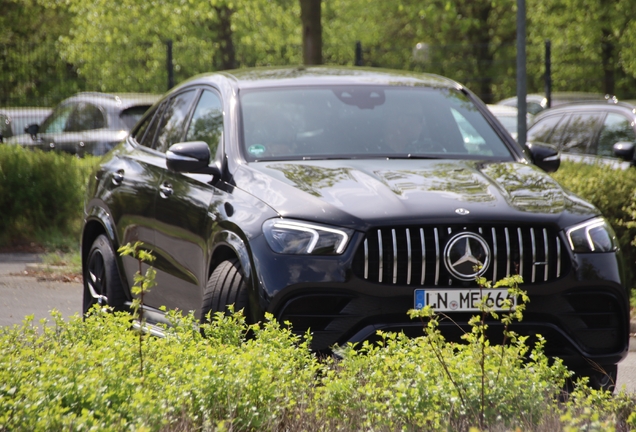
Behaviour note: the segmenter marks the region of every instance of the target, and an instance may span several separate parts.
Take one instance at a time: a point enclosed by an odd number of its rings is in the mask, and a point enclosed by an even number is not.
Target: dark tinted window
[[[562,151],[570,153],[587,153],[590,144],[597,131],[601,119],[601,115],[596,113],[580,113],[572,114],[569,122],[564,132],[562,140]]]
[[[166,151],[171,144],[181,142],[184,130],[184,124],[196,92],[195,89],[175,96],[167,102],[166,107],[163,113],[161,125],[156,138],[155,148],[160,151]]]
[[[241,93],[241,103],[244,151],[248,160],[354,157],[437,157],[511,158],[510,151],[469,98],[461,92],[451,89],[386,86],[323,86],[319,87],[248,90]]]
[[[607,156],[613,156],[613,145],[618,142],[636,142],[636,135],[633,128],[632,123],[629,119],[622,115],[615,113],[609,113],[605,120],[599,136],[597,152],[598,155]]]
[[[223,128],[223,111],[221,101],[218,95],[207,90],[202,93],[193,115],[185,140],[188,141],[204,141],[209,145],[211,154],[215,154],[219,145],[222,136]]]
[[[533,142],[541,142],[555,144],[559,144],[552,137],[555,128],[563,118],[562,114],[542,118],[536,121],[528,131],[528,135],[527,140]]]
[[[150,106],[145,105],[143,106],[137,106],[131,107],[123,111],[120,115],[120,117],[125,126],[127,130],[131,130],[141,118]]]
[[[93,130],[104,128],[106,124],[103,111],[97,106],[91,103],[81,102],[72,113],[69,118],[66,126],[65,131],[73,132]]]
[[[166,101],[158,107],[154,116],[149,116],[144,124],[140,128],[137,132],[136,137],[137,141],[141,144],[147,147],[151,148],[155,148],[154,143],[154,138],[156,134],[157,129],[162,117],[161,116],[166,105]]]

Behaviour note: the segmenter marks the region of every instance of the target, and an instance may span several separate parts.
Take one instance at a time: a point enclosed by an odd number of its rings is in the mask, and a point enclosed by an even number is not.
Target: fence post
[[[357,41],[355,47],[355,66],[363,66],[362,51],[361,41]]]
[[[551,42],[549,39],[545,41],[545,93],[547,101],[547,107],[550,108],[551,106],[551,91],[552,87],[551,72]]]
[[[172,50],[173,46],[173,42],[170,39],[166,41],[166,63],[168,82],[168,91],[174,86],[174,78],[173,55]]]
[[[527,134],[527,126],[526,122],[527,104],[526,100],[527,90],[526,52],[526,9],[525,0],[517,0],[517,82],[518,114],[518,122],[517,129],[518,133],[517,140],[521,146],[525,146]]]

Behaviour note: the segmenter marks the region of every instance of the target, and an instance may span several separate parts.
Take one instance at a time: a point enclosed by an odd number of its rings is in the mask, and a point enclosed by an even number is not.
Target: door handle
[[[171,184],[167,183],[163,183],[160,187],[160,196],[165,199],[172,195],[173,194],[173,190]]]
[[[124,176],[124,171],[122,170],[118,170],[117,172],[113,173],[112,180],[113,185],[118,186],[123,182]]]

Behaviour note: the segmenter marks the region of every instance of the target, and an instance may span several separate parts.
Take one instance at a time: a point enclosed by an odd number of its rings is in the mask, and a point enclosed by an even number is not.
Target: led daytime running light
[[[274,223],[273,227],[285,229],[289,229],[306,232],[312,234],[312,239],[307,249],[308,254],[312,253],[319,239],[319,235],[318,231],[330,232],[342,236],[342,240],[340,241],[336,250],[338,254],[342,253],[348,241],[348,236],[344,231],[311,225],[291,222],[284,222],[283,221]]]
[[[570,244],[571,249],[575,251],[575,247],[572,241],[571,233],[578,230],[583,229],[585,230],[585,237],[587,241],[591,251],[594,252],[595,248],[594,243],[590,235],[590,231],[595,228],[601,226],[605,225],[605,220],[601,218],[597,218],[592,220],[575,226],[571,228],[567,231],[567,237]]]

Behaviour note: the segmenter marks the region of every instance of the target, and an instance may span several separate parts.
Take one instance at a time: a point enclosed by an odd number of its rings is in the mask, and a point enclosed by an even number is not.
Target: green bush
[[[339,357],[320,358],[311,352],[307,343],[273,320],[249,327],[242,316],[217,314],[201,332],[193,317],[169,312],[174,327],[166,329],[166,338],[144,337],[142,346],[145,368],[140,374],[140,340],[137,332],[130,330],[130,315],[106,313],[96,308],[84,322],[79,316],[65,321],[56,313],[52,324],[37,326],[28,318],[23,325],[0,329],[0,431],[96,430],[101,431],[199,431],[460,430],[479,425],[478,411],[484,389],[486,427],[490,430],[606,430],[636,426],[635,402],[632,396],[591,390],[583,387],[575,391],[567,402],[558,402],[559,388],[566,374],[560,363],[551,364],[539,348],[528,350],[521,339],[506,348],[453,344],[424,336],[412,339],[387,333],[378,345],[366,344],[360,349],[344,347]],[[486,386],[482,385],[480,362],[485,354]],[[443,367],[435,352],[442,354],[447,368]],[[430,349],[433,342],[439,350]]]
[[[5,245],[20,241],[48,242],[71,237],[73,242],[78,243],[82,217],[82,209],[87,177],[96,163],[97,158],[80,159],[67,154],[52,152],[29,151],[17,146],[0,145],[0,231],[0,245]]]
[[[604,165],[595,165],[562,161],[561,166],[552,176],[561,184],[576,194],[595,205],[608,220],[614,229],[624,253],[627,272],[632,286],[635,279],[633,269],[636,263],[636,244],[632,244],[636,238],[636,207],[634,207],[634,201],[636,197],[636,169],[618,170],[611,169]]]

